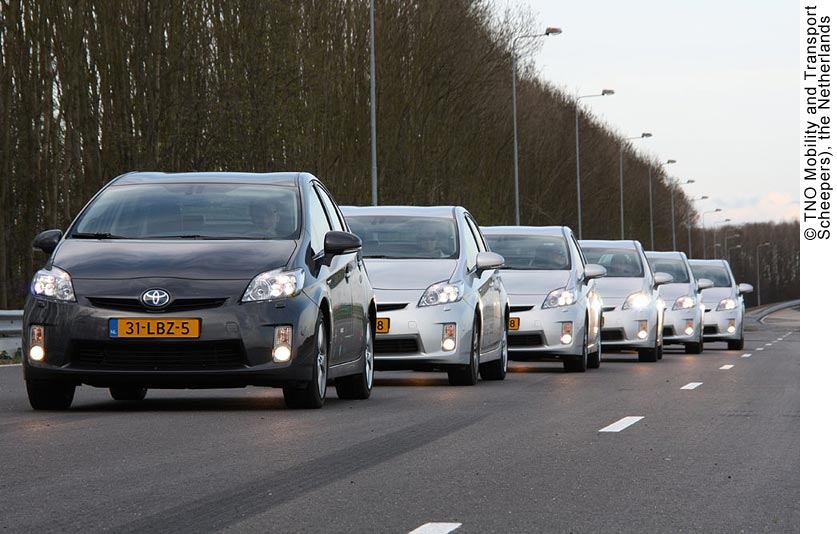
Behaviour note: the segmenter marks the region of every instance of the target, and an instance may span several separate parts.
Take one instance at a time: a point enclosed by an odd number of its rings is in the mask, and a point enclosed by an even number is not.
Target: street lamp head
[[[615,91],[611,89],[603,89],[601,93],[602,96],[609,96],[615,94]]]
[[[687,185],[690,184],[694,184],[695,182],[694,180],[690,179],[685,182]]]
[[[725,223],[730,222],[731,222],[731,219],[728,218],[724,219],[724,221]]]
[[[641,134],[641,138],[648,138],[652,137],[652,133],[648,132],[644,132]]]
[[[704,195],[702,196],[701,196],[699,200],[705,200],[709,199],[709,197],[705,195]]]
[[[771,242],[766,242],[764,243],[763,243],[759,246],[770,246],[771,244]]]
[[[717,208],[713,211],[717,212],[721,212],[722,210],[721,208]]]
[[[547,27],[545,31],[544,35],[558,35],[562,33],[562,29],[557,27]]]
[[[668,159],[665,164],[675,164],[677,161],[673,159]]]

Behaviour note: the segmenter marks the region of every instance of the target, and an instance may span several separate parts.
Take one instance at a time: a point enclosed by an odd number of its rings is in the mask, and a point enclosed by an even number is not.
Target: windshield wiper
[[[88,239],[126,239],[126,237],[112,234],[110,233],[90,233],[79,232],[71,234],[71,238]]]

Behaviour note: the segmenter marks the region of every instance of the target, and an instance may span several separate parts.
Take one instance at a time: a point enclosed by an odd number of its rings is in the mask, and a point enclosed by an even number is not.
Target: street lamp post
[[[621,231],[621,239],[625,240],[624,206],[623,168],[623,153],[626,142],[632,140],[652,137],[652,133],[648,132],[644,132],[639,136],[626,138],[620,143],[619,162],[619,173],[620,195],[620,209]]]
[[[676,234],[675,211],[675,206],[674,202],[675,190],[679,185],[687,185],[695,183],[695,180],[689,179],[684,182],[674,179],[671,180],[672,187],[671,190],[671,203],[672,225],[672,250],[676,250]]]
[[[766,242],[761,244],[757,245],[756,250],[757,272],[757,305],[761,307],[761,301],[760,278],[760,263],[759,248],[764,247],[771,246],[771,242]]]
[[[731,239],[739,238],[742,236],[739,234],[728,234],[725,230],[724,241],[724,247],[725,253],[728,257],[729,255],[729,251],[730,249],[728,244],[728,240]]]
[[[706,240],[706,231],[705,218],[706,214],[713,213],[721,212],[723,210],[720,208],[716,208],[716,209],[709,211],[703,213],[702,218],[702,223],[703,245],[703,259],[707,259]]]
[[[653,184],[652,173],[653,167],[649,164],[649,209],[650,231],[650,235],[651,251],[655,250],[654,239],[653,207]],[[673,164],[677,161],[669,158],[663,165]]]
[[[551,35],[557,35],[562,33],[561,28],[551,27],[547,27],[544,33],[517,36],[512,41],[512,60],[513,82],[512,86],[513,92],[513,119],[514,141],[514,182],[515,204],[515,224],[520,226],[520,202],[519,189],[518,140],[517,117],[516,77],[516,45],[518,40],[523,39],[539,38]]]
[[[722,223],[725,224],[731,222],[731,219],[727,218],[722,221],[716,221],[713,226],[713,259],[717,259],[717,247],[721,246],[717,241],[717,229],[718,225]]]
[[[693,219],[691,219],[687,227],[688,235],[688,254],[689,258],[692,258],[692,250],[691,231],[693,224]],[[699,198],[695,197],[691,197],[690,200],[697,201],[701,201],[709,199],[709,197],[704,195]]]
[[[377,181],[377,166],[376,133],[376,93],[375,60],[375,50],[374,37],[375,33],[374,22],[374,0],[370,0],[370,91],[371,95],[370,100],[371,145],[371,174],[372,206],[378,206]]]
[[[582,239],[582,223],[581,200],[581,186],[580,163],[579,121],[579,103],[580,99],[614,95],[615,91],[611,89],[604,89],[598,94],[583,95],[577,97],[575,103],[575,127],[577,180],[577,201],[578,223],[578,239]]]

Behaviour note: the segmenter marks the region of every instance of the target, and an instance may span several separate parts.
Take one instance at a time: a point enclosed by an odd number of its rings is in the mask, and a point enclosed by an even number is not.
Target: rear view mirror
[[[362,248],[362,241],[359,236],[351,233],[339,231],[330,231],[326,233],[324,241],[324,261],[329,266],[333,257],[358,251]]]
[[[589,280],[604,277],[606,274],[606,268],[598,264],[589,263],[584,268],[584,274],[585,280]]]
[[[33,248],[38,249],[47,254],[52,254],[60,241],[62,235],[62,231],[58,229],[53,229],[51,230],[43,231],[36,236],[33,242]]]
[[[504,264],[505,260],[501,255],[491,252],[481,252],[477,254],[476,263],[476,269],[477,275],[481,275],[483,271],[501,268]]]
[[[702,279],[698,279],[697,283],[698,291],[700,291],[714,287],[714,282],[710,280],[705,278],[700,278]]]
[[[745,283],[740,283],[738,287],[739,294],[744,293],[749,293],[753,292],[753,286],[749,284]]]
[[[667,273],[660,272],[654,274],[654,282],[655,286],[658,286],[671,283],[673,281],[673,277]]]

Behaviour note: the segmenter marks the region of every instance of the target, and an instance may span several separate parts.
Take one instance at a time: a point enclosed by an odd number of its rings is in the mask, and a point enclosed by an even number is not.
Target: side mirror
[[[476,259],[476,272],[479,277],[484,271],[488,270],[499,269],[504,265],[505,259],[499,254],[491,252],[479,252]]]
[[[658,286],[671,283],[673,281],[673,277],[667,273],[660,272],[654,274],[654,282],[655,286]]]
[[[598,264],[593,264],[591,263],[584,266],[584,275],[585,281],[598,278],[604,277],[606,274],[606,268]]]
[[[714,287],[714,282],[711,280],[704,278],[700,278],[697,282],[698,291],[700,291]]]
[[[324,240],[324,252],[327,257],[336,256],[358,251],[362,248],[362,241],[359,236],[352,233],[337,231],[330,231],[326,233]]]
[[[745,283],[742,283],[738,285],[738,290],[739,294],[748,293],[754,292],[753,291],[753,286],[749,284]]]
[[[52,254],[59,242],[62,236],[62,231],[58,229],[53,229],[51,230],[43,231],[36,236],[33,242],[33,248],[38,249],[47,254]]]

